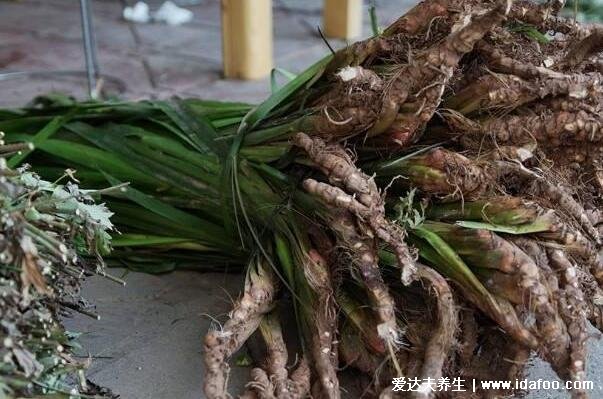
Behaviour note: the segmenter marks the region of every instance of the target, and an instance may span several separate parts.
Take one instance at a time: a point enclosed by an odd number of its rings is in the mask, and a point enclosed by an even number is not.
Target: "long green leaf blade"
[[[70,118],[70,114],[62,116],[58,116],[54,118],[39,131],[33,138],[30,142],[34,145],[34,149],[58,131]],[[28,151],[24,151],[21,153],[15,155],[9,159],[7,163],[9,167],[14,168],[26,159],[30,152]]]

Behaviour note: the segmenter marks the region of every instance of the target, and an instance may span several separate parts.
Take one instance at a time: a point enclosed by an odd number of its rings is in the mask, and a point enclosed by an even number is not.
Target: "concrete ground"
[[[163,98],[174,95],[245,101],[257,101],[266,97],[270,89],[268,79],[245,82],[221,79],[221,38],[219,0],[197,0],[198,5],[187,7],[195,13],[194,20],[186,25],[176,27],[158,24],[130,24],[120,18],[124,4],[133,4],[135,0],[92,0],[100,69],[102,73],[118,79],[127,86],[122,96],[133,99],[154,97]],[[83,70],[84,64],[78,2],[73,0],[0,0],[0,71],[50,71]],[[323,56],[329,51],[316,31],[321,19],[321,0],[275,0],[273,17],[274,25],[274,65],[293,72],[300,72],[312,62]],[[56,76],[51,79],[47,77],[0,81],[0,106],[22,105],[36,95],[53,90],[69,92],[79,97],[84,97],[86,86],[83,77],[64,77]],[[390,22],[411,4],[412,0],[382,0],[379,12],[383,26]],[[147,0],[153,10],[163,1]],[[331,40],[331,46],[340,47],[344,42]],[[369,20],[365,17],[365,32],[369,32]],[[194,1],[180,0],[181,4]]]
[[[201,362],[202,336],[209,328],[211,320],[225,314],[241,286],[242,276],[178,272],[161,276],[127,273],[124,278],[129,283],[125,288],[99,278],[92,278],[85,283],[84,291],[102,318],[99,322],[83,316],[66,319],[68,329],[81,332],[82,355],[90,354],[95,360],[89,372],[91,380],[112,389],[124,399],[191,399],[201,397],[202,366]],[[202,0],[189,7],[195,14],[194,22],[178,27],[159,25],[133,25],[119,19],[126,0],[92,0],[101,72],[126,84],[120,96],[131,99],[155,97],[164,98],[174,95],[257,102],[269,93],[269,79],[247,82],[221,79],[219,0]],[[0,1],[0,73],[11,71],[31,71],[82,70],[84,65],[78,7],[75,0],[38,0]],[[316,32],[320,19],[321,0],[274,0],[275,65],[296,73],[328,52],[327,48]],[[53,90],[66,92],[85,99],[85,80],[81,77],[55,77],[0,80],[0,106],[20,106],[35,96]],[[596,383],[591,398],[603,398],[603,374],[599,372],[603,364],[603,346],[593,338],[588,378]],[[378,5],[379,22],[385,26],[412,4],[413,0],[379,0]],[[240,391],[247,378],[248,368],[233,366],[231,385],[234,393]],[[529,374],[528,379],[556,379],[548,366],[536,361]],[[540,391],[527,393],[530,399],[567,398],[566,392]],[[347,398],[358,397],[350,380],[344,386],[348,388]],[[330,44],[337,48],[345,43],[332,40]],[[147,1],[153,8],[159,4],[159,0]],[[368,35],[368,17],[363,27]],[[113,270],[118,275],[126,272]]]

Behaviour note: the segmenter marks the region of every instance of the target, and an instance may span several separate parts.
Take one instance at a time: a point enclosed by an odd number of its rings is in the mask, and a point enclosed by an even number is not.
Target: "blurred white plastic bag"
[[[193,18],[193,12],[187,9],[178,6],[171,1],[168,0],[162,4],[162,5],[153,15],[154,21],[164,22],[170,25],[181,25],[185,23],[190,22]]]
[[[123,19],[137,23],[148,23],[153,21],[166,23],[166,24],[174,26],[183,24],[189,22],[193,19],[193,13],[189,10],[178,6],[170,0],[164,2],[156,12],[150,12],[148,5],[143,1],[139,1],[132,7],[125,7],[123,11]]]
[[[151,18],[148,5],[144,1],[139,1],[132,7],[125,7],[123,11],[123,19],[130,21],[137,23],[146,23],[150,22]]]

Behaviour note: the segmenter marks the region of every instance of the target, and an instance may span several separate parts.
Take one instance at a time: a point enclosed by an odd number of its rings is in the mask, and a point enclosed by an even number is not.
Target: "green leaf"
[[[214,120],[212,120],[212,124],[214,128],[218,129],[230,126],[237,125],[241,122],[242,118],[241,116],[236,116],[232,117],[228,117]]]
[[[237,367],[249,367],[253,365],[253,361],[249,354],[245,352],[240,354],[236,357],[234,362]]]
[[[217,175],[220,173],[220,169],[219,160],[215,154],[209,153],[201,153],[188,148],[175,139],[156,134],[130,125],[131,133],[139,137],[143,143],[147,144],[157,150],[179,158],[194,165],[201,167],[208,171]],[[130,126],[128,125],[119,125],[122,126]]]
[[[150,176],[132,167],[118,156],[110,152],[86,145],[63,140],[53,139],[48,139],[38,145],[38,149],[42,151],[76,164],[84,166],[103,170],[127,181],[156,186],[158,182]]]
[[[222,186],[220,191],[225,194],[224,199],[223,215],[227,226],[232,226],[231,209],[234,210],[235,218],[237,218],[237,213],[240,208],[247,227],[257,245],[262,245],[258,238],[254,228],[246,214],[245,206],[241,200],[242,198],[238,184],[238,154],[246,134],[250,130],[258,125],[270,112],[281,104],[302,87],[322,72],[333,56],[329,55],[313,65],[284,86],[262,103],[251,110],[242,120],[237,131],[237,135],[233,141],[227,158],[225,164],[222,176]],[[238,222],[236,228],[240,229]]]
[[[212,152],[218,155],[226,156],[227,148],[223,142],[216,140],[219,136],[212,124],[202,114],[194,114],[184,101],[175,101],[171,103],[162,102],[158,103],[159,108],[179,127],[181,132],[179,136],[201,153]]]
[[[384,161],[380,161],[363,165],[363,169],[376,173],[378,176],[383,177],[396,175],[400,175],[409,162],[412,158],[423,154],[435,148],[440,147],[443,143],[437,143],[421,148],[404,155]]]
[[[522,225],[498,225],[485,222],[467,221],[457,221],[455,224],[459,226],[471,229],[481,229],[517,235],[528,234],[549,231],[551,226],[549,221],[540,219],[537,219],[535,222]]]
[[[294,278],[294,265],[292,255],[289,246],[288,242],[278,233],[275,237],[275,247],[277,256],[279,260],[281,266],[287,279],[287,284],[293,286],[295,281]]]
[[[445,242],[439,235],[422,227],[416,227],[412,232],[426,241],[437,254],[445,263],[435,263],[436,266],[445,266],[445,273],[459,282],[463,283],[482,296],[489,296],[490,294],[452,247]]]
[[[527,37],[539,42],[539,43],[546,44],[550,42],[550,39],[539,31],[535,26],[528,24],[517,22],[507,28],[512,32],[516,32],[522,34]]]
[[[371,28],[373,37],[379,36],[381,33],[381,29],[379,28],[378,19],[376,11],[376,4],[375,0],[371,0],[370,2],[369,9],[369,16],[371,24]]]
[[[278,86],[276,80],[276,74],[279,73],[281,74],[290,81],[295,79],[296,75],[284,69],[280,68],[273,68],[271,71],[271,77],[270,75],[271,85],[271,92],[274,93],[278,91]]]
[[[485,312],[496,319],[504,318],[504,312],[501,305],[505,301],[492,295],[450,245],[437,234],[421,227],[412,230],[410,238],[412,242],[419,250],[420,256],[428,261],[435,268],[445,276],[453,280],[466,291],[465,296],[472,301]],[[420,236],[421,240],[415,238]]]
[[[33,138],[30,142],[34,145],[34,149],[58,131],[70,118],[70,114],[66,114],[68,115],[54,117],[51,121],[42,128]],[[16,154],[7,161],[9,167],[13,168],[20,164],[29,155],[30,151],[24,151],[20,154]]]
[[[123,234],[113,238],[112,245],[115,247],[152,246],[174,244],[178,244],[187,242],[191,242],[189,238],[175,237],[169,237],[156,235],[144,234],[134,234]]]
[[[25,116],[18,118],[12,118],[0,121],[0,131],[4,131],[7,135],[6,138],[8,142],[13,142],[12,137],[16,132],[23,133],[36,133],[54,118],[50,116]]]
[[[248,112],[241,124],[238,133],[244,134],[258,125],[273,110],[280,105],[292,95],[309,82],[316,76],[321,73],[332,58],[332,55],[328,55],[314,64],[284,86],[274,93],[267,99],[259,105]]]
[[[209,187],[205,182],[180,172],[169,166],[163,164],[153,157],[149,157],[149,154],[141,154],[142,148],[138,148],[127,140],[123,133],[128,129],[118,125],[111,124],[105,125],[101,128],[96,128],[81,122],[74,122],[65,126],[66,128],[105,150],[118,155],[124,160],[128,160],[128,164],[140,171],[149,174],[170,187],[196,195],[206,196],[216,187]]]
[[[198,232],[199,237],[202,241],[221,244],[221,246],[225,246],[232,245],[230,237],[226,236],[223,229],[219,226],[164,203],[132,187],[127,187],[123,194],[126,198],[148,210],[169,220],[179,225]],[[116,185],[124,183],[109,174],[103,173],[111,185]]]

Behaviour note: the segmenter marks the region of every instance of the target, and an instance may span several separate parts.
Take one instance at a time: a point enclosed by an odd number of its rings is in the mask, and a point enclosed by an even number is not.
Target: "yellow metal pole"
[[[272,33],[272,0],[222,0],[222,28],[223,62],[224,74],[226,78],[245,79],[256,79],[268,76],[273,66]]]
[[[327,37],[345,39],[350,39],[359,37],[362,33],[362,0],[324,0],[323,20],[324,32]]]

